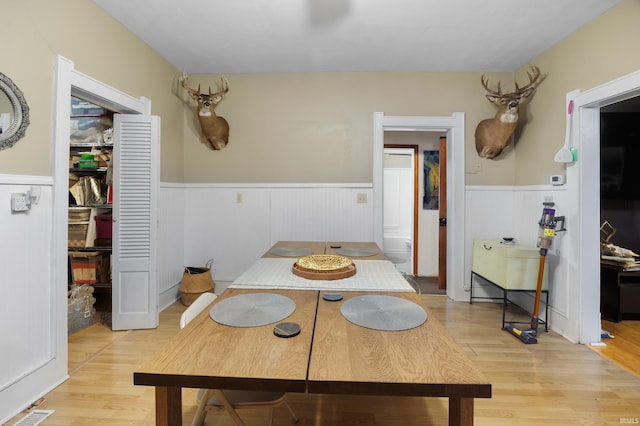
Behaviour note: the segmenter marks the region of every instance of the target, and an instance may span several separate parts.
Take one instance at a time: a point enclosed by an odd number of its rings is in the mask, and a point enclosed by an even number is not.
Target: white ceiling
[[[279,72],[383,71],[502,72],[514,71],[617,4],[619,0],[243,0],[92,0],[180,70],[191,73],[216,74]]]

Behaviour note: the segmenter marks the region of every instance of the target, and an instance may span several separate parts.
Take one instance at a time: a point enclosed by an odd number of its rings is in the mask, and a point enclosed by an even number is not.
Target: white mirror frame
[[[13,118],[8,128],[0,134],[0,150],[12,147],[16,142],[24,136],[27,127],[29,123],[29,108],[25,99],[21,91],[12,81],[12,80],[2,73],[0,73],[0,90],[8,97],[13,109]]]

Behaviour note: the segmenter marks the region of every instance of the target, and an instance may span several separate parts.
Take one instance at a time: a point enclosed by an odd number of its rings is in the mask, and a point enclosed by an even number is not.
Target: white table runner
[[[261,258],[230,285],[231,288],[278,289],[298,289],[340,291],[362,291],[415,292],[413,288],[404,278],[391,262],[386,260],[365,260],[353,259],[357,272],[352,277],[335,280],[312,280],[297,276],[290,270],[297,259]]]

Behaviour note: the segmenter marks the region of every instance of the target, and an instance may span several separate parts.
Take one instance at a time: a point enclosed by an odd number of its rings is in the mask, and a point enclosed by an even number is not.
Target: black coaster
[[[341,293],[324,293],[323,295],[323,299],[327,301],[339,301],[343,299],[343,297]]]
[[[301,329],[300,325],[296,323],[290,322],[286,322],[278,324],[274,327],[274,334],[278,337],[287,338],[296,336],[300,333]]]

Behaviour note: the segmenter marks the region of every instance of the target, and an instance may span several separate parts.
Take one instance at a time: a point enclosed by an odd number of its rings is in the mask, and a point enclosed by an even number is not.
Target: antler
[[[498,97],[502,97],[501,88],[500,82],[498,82],[498,90],[496,91],[493,90],[488,87],[488,79],[484,78],[487,76],[484,73],[481,77],[481,82],[483,86],[487,92]]]
[[[189,92],[192,96],[196,97],[201,95],[200,89],[201,87],[199,83],[197,91],[193,89],[188,86],[188,74],[184,71],[180,79],[179,77],[182,87]],[[229,85],[226,77],[222,76],[221,79],[221,90],[215,93],[211,93],[211,88],[209,85],[208,91],[210,97],[220,96],[221,97],[229,91]]]
[[[223,76],[221,78],[221,90],[217,92],[212,94],[211,92],[211,88],[209,86],[209,95],[212,96],[222,96],[228,92],[229,91],[229,87],[227,79]]]
[[[180,79],[182,87],[188,91],[192,96],[199,96],[200,94],[200,85],[198,85],[198,87],[197,91],[188,87],[188,74],[184,71]]]
[[[515,92],[502,94],[500,82],[498,82],[498,91],[493,90],[488,87],[488,80],[484,73],[481,78],[481,82],[486,91],[490,94],[500,98],[503,97],[514,97],[519,95],[529,90],[534,89],[538,85],[546,78],[546,74],[542,76],[539,67],[530,64],[531,70],[526,72],[529,78],[529,83],[523,87],[519,87],[517,81],[514,81],[515,87]]]
[[[541,73],[539,67],[530,64],[531,72],[527,71],[527,74],[529,78],[529,83],[525,86],[521,88],[518,85],[516,81],[515,83],[516,93],[520,93],[530,89],[530,88],[534,88],[542,82],[546,76],[545,74],[541,79]]]

